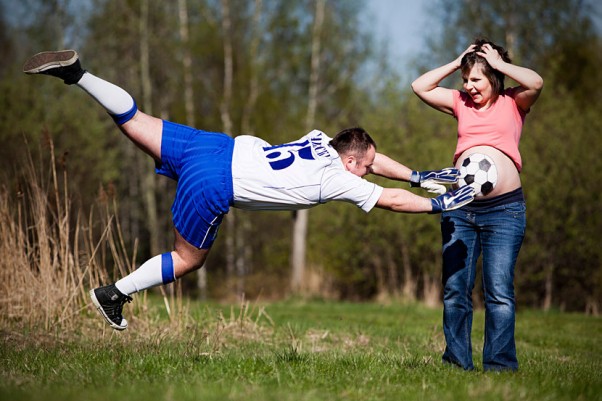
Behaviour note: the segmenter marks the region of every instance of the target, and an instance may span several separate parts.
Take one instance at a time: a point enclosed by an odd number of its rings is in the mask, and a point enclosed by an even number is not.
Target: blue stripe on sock
[[[163,284],[167,284],[175,281],[175,274],[173,264],[173,260],[170,252],[162,254],[162,278]]]
[[[136,113],[138,109],[135,101],[134,99],[134,104],[130,110],[122,114],[115,115],[109,113],[110,115],[113,119],[118,125],[122,125],[124,124],[132,118]]]

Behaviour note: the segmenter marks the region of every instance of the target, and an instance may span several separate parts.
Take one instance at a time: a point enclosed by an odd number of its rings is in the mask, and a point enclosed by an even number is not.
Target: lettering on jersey
[[[281,170],[291,166],[294,162],[296,157],[307,160],[314,160],[309,140],[301,142],[290,143],[262,148],[266,153],[266,158],[270,160],[269,163],[273,170]]]
[[[328,156],[329,154],[328,150],[322,145],[321,135],[317,137],[311,137],[311,142],[316,152],[320,157],[324,156]]]

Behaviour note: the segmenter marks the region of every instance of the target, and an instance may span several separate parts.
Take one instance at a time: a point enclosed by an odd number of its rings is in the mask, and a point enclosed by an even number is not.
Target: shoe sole
[[[51,51],[38,53],[27,60],[23,67],[23,72],[29,74],[34,74],[41,73],[52,68],[68,66],[74,63],[78,58],[78,53],[74,50],[64,50],[62,51]]]
[[[127,322],[124,318],[125,325],[123,326],[118,325],[111,320],[106,314],[103,309],[100,303],[95,295],[94,290],[90,290],[89,293],[93,303],[101,315],[112,328],[121,331],[126,329],[127,327]]]

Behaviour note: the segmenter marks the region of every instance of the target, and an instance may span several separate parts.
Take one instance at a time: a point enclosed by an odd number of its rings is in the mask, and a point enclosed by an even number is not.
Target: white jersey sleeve
[[[383,188],[351,173],[344,169],[339,158],[340,169],[326,169],[322,185],[321,202],[336,201],[342,201],[351,203],[356,205],[366,212],[368,212],[375,206],[383,191]]]
[[[259,138],[250,136],[240,136],[235,138],[232,166],[232,172],[234,196],[234,207],[253,210],[295,210],[309,208],[318,204],[336,200],[353,203],[367,212],[373,208],[382,193],[382,187],[356,176],[345,170],[338,154],[329,144],[330,138],[321,131],[314,130],[297,141],[274,146]]]

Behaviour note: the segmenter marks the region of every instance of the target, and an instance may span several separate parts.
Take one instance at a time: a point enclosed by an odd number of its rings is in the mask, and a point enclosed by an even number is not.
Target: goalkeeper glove
[[[475,191],[473,187],[469,186],[465,186],[458,189],[431,199],[432,209],[431,213],[439,213],[443,211],[450,211],[461,207],[469,203],[474,199]]]
[[[410,187],[420,187],[427,190],[429,192],[439,194],[443,194],[447,192],[447,189],[444,184],[452,184],[457,182],[459,177],[459,170],[454,168],[443,168],[445,169],[432,171],[425,171],[419,172],[413,170],[410,179]]]

